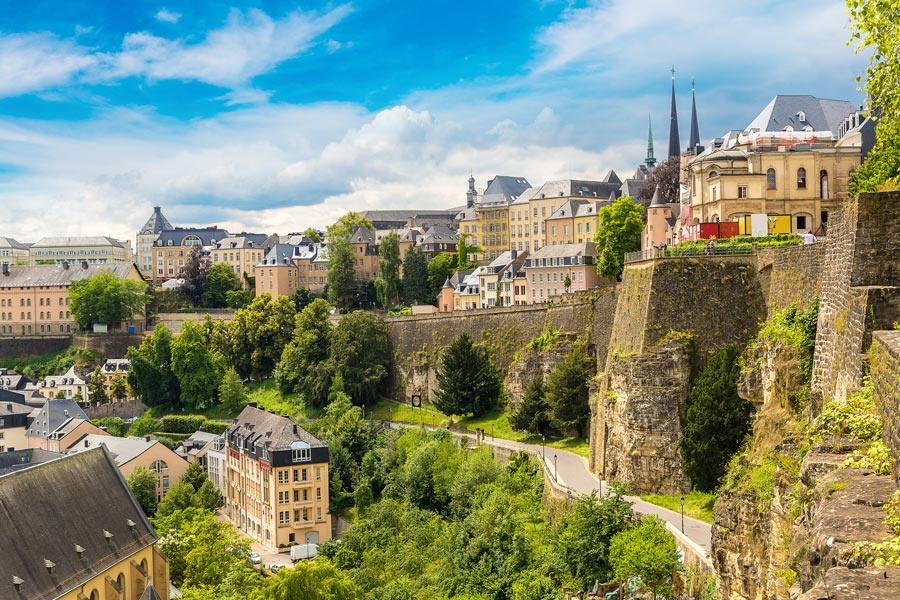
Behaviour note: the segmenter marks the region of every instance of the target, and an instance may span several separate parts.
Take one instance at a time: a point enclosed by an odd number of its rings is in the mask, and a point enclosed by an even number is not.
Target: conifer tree
[[[502,390],[500,375],[491,360],[486,348],[474,345],[468,334],[463,333],[445,350],[437,376],[439,387],[435,392],[436,397],[435,406],[446,415],[462,415],[470,413],[475,416],[480,416],[496,407]]]

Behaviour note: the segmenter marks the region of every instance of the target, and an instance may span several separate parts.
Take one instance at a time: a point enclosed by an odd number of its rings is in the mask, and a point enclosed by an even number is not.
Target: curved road
[[[602,482],[590,471],[587,459],[577,454],[563,450],[497,438],[493,439],[486,435],[482,443],[492,446],[526,451],[538,457],[543,457],[549,476],[555,475],[558,483],[580,494],[590,494],[593,490],[602,493],[608,489],[608,482]],[[711,548],[711,524],[684,515],[683,520],[683,532],[692,541],[703,549],[709,555]],[[632,503],[635,511],[642,514],[655,514],[678,530],[682,530],[682,516],[680,512],[676,512],[644,501],[637,497],[629,496],[625,499]],[[452,432],[456,436],[465,436],[474,441],[475,432],[468,433]],[[419,427],[409,423],[388,422],[391,426],[412,427]]]

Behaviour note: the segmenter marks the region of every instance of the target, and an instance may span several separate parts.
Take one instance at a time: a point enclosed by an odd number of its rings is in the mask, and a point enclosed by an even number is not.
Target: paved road
[[[527,451],[539,457],[543,456],[549,473],[557,476],[557,482],[579,493],[588,494],[595,490],[604,494],[608,488],[608,482],[602,482],[590,471],[587,460],[582,456],[568,451],[545,447],[539,444],[529,444],[497,438],[492,440],[490,436],[485,436],[484,443],[488,445]],[[702,521],[684,515],[683,530],[686,536],[709,553],[711,548],[711,525]],[[680,513],[644,501],[637,497],[628,496],[627,500],[632,503],[635,511],[642,514],[653,514],[670,523],[678,529],[682,530],[682,517]],[[467,436],[474,440],[474,434]],[[454,432],[455,435],[466,435],[462,434]],[[407,426],[407,424],[391,424]]]

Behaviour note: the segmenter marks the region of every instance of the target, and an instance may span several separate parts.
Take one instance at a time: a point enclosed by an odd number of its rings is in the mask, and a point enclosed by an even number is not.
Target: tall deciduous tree
[[[122,374],[115,374],[110,381],[110,396],[115,400],[120,402],[126,399],[129,393],[128,385],[125,378]]]
[[[176,407],[180,406],[180,386],[177,378],[172,371],[172,360],[171,351],[172,335],[162,323],[156,325],[153,334],[144,337],[139,348],[131,347],[125,355],[131,363],[126,380],[135,396],[148,406],[169,405]]]
[[[249,399],[247,392],[240,377],[232,366],[225,373],[219,387],[219,401],[223,408],[231,415],[237,415],[246,405]]]
[[[331,227],[328,233],[328,260],[327,293],[329,301],[337,307],[343,310],[348,310],[353,306],[357,289],[356,272],[354,266],[355,260],[349,238],[349,233],[345,232],[344,228]]]
[[[648,515],[643,517],[637,526],[618,533],[612,540],[609,551],[609,560],[617,581],[627,581],[638,576],[643,587],[658,597],[669,599],[676,597],[670,578],[679,567],[679,557],[674,538],[668,533],[662,520],[654,515]]]
[[[102,373],[101,367],[97,366],[91,374],[88,383],[87,381],[88,398],[91,403],[98,404],[104,404],[109,402],[109,396],[106,389],[106,380]]]
[[[430,297],[428,282],[427,260],[421,248],[411,245],[407,250],[403,265],[403,290],[404,304],[425,304],[434,302],[434,298]]]
[[[322,242],[321,236],[318,231],[314,227],[309,227],[301,233],[308,238],[314,243],[318,244]]]
[[[255,298],[248,307],[238,310],[230,323],[223,326],[216,324],[211,337],[216,348],[237,371],[243,377],[258,376],[262,377],[270,375],[281,358],[284,349],[293,337],[295,323],[296,309],[292,300],[286,296],[280,296],[274,299],[267,293]]]
[[[377,400],[380,387],[387,377],[391,359],[386,326],[383,320],[371,312],[355,311],[343,317],[331,333],[328,362],[324,367],[332,373],[341,373],[346,391],[356,404],[372,404]]]
[[[184,405],[191,409],[202,409],[207,408],[215,403],[217,392],[223,373],[223,360],[209,350],[207,341],[202,325],[186,320],[181,333],[172,342],[172,371],[178,378],[181,390],[181,398]]]
[[[590,418],[590,410],[588,400],[588,381],[592,374],[591,359],[586,353],[583,345],[576,344],[549,376],[546,385],[546,401],[550,409],[551,420],[554,427],[561,432],[575,431],[579,437],[583,437]]]
[[[198,249],[191,252],[185,264],[181,277],[185,281],[179,289],[183,297],[194,306],[198,306],[202,305],[205,295],[207,280],[207,275],[210,265],[209,258]]]
[[[206,306],[218,308],[227,306],[227,292],[239,289],[240,283],[238,276],[233,269],[228,263],[217,263],[210,267],[206,275],[206,281],[204,293],[204,299]]]
[[[156,494],[157,480],[144,466],[137,466],[128,478],[127,483],[132,493],[146,515],[151,516],[155,514],[157,506],[157,498]]]
[[[684,470],[696,488],[703,491],[714,491],[723,476],[731,457],[740,447],[751,425],[752,405],[738,396],[737,383],[740,374],[739,351],[735,346],[728,346],[711,357],[708,363],[688,395],[686,416],[680,447]]]
[[[620,277],[624,268],[624,253],[640,250],[641,236],[644,225],[641,217],[642,207],[634,202],[630,196],[623,196],[610,205],[602,208],[598,211],[599,224],[597,233],[594,239],[597,243],[598,261],[597,269],[600,276],[611,279]]]
[[[329,353],[330,338],[332,326],[329,320],[330,303],[322,299],[315,299],[297,315],[293,339],[285,346],[280,360],[275,370],[275,378],[282,392],[299,392],[306,402],[315,407],[321,407],[326,405],[331,373],[326,364]]]
[[[501,378],[485,347],[474,345],[469,334],[463,333],[444,350],[441,365],[437,373],[438,388],[435,392],[435,406],[446,415],[463,415],[471,413],[475,416],[480,416],[496,407],[502,390]]]
[[[336,569],[334,565],[326,559],[298,563],[294,568],[282,570],[274,577],[266,579],[262,587],[251,596],[250,600],[364,600],[365,593],[344,573]]]
[[[148,302],[147,286],[144,282],[124,279],[107,272],[73,282],[69,291],[71,313],[80,326],[88,326],[94,323],[115,323],[130,319],[142,313]]]
[[[378,300],[382,306],[388,308],[399,303],[400,281],[400,259],[399,238],[396,233],[392,232],[382,238],[379,250],[379,275],[375,282]]]
[[[427,266],[429,291],[429,301],[434,302],[446,280],[452,276],[456,269],[456,255],[445,252],[436,255],[429,261]]]

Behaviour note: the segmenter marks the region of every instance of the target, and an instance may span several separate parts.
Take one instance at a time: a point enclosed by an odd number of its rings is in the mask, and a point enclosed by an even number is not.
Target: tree
[[[230,367],[225,373],[219,388],[219,402],[228,414],[233,415],[237,415],[246,405],[249,400],[249,397],[241,379],[233,367]]]
[[[329,353],[330,338],[332,327],[329,317],[330,304],[322,299],[315,299],[298,314],[295,321],[295,328],[292,340],[286,345],[274,373],[276,382],[283,393],[296,392],[301,393],[307,403],[314,407],[322,407],[326,405],[331,376],[326,364]]]
[[[357,287],[355,266],[355,260],[349,238],[349,234],[345,234],[344,228],[334,227],[329,229],[328,238],[328,261],[327,290],[328,300],[337,307],[343,310],[348,310],[353,306]]]
[[[900,6],[895,2],[872,2],[865,0],[847,0],[852,30],[850,42],[856,42],[856,52],[871,50],[865,81],[865,88],[872,112],[877,114],[876,145],[854,177],[853,187],[858,191],[873,191],[885,184],[895,188],[900,182],[900,100],[896,91],[900,88]]]
[[[168,329],[161,323],[156,325],[153,334],[143,337],[140,347],[130,347],[126,354],[130,362],[127,381],[134,395],[148,406],[170,405],[176,407],[180,405],[180,386],[177,378],[172,371],[171,343],[172,337]]]
[[[400,273],[400,261],[399,238],[396,233],[392,232],[382,238],[379,250],[379,275],[375,282],[378,300],[383,307],[388,308],[399,303]]]
[[[70,309],[74,318],[79,325],[86,327],[94,323],[116,323],[131,319],[143,312],[149,300],[147,293],[147,283],[120,278],[108,271],[87,278],[74,281],[69,289]]]
[[[215,486],[212,481],[207,478],[203,482],[199,489],[195,495],[195,501],[198,506],[205,509],[214,510],[224,505],[224,499],[221,493]]]
[[[550,415],[553,426],[561,432],[575,431],[579,437],[583,437],[590,418],[590,409],[588,401],[588,381],[592,374],[591,359],[586,353],[583,344],[576,344],[549,376],[546,385],[546,402],[550,409]]]
[[[349,236],[355,226],[363,227],[373,231],[376,230],[371,221],[366,218],[359,213],[353,211],[349,211],[338,219],[335,225],[344,229]]]
[[[636,202],[645,208],[649,205],[658,185],[660,189],[660,196],[665,203],[678,203],[680,199],[680,186],[681,168],[680,157],[674,156],[669,158],[655,167],[641,187]]]
[[[673,537],[666,531],[664,523],[660,518],[654,515],[648,515],[643,517],[636,526],[621,532],[613,537],[609,550],[609,562],[617,580],[626,581],[638,577],[643,588],[650,591],[656,597],[661,596],[667,599],[675,597],[671,579],[679,565],[679,553]]]
[[[342,374],[345,388],[355,404],[374,404],[378,397],[379,388],[388,376],[391,360],[387,330],[384,320],[370,312],[355,311],[342,317],[330,336],[329,357],[325,366],[326,372]]]
[[[246,290],[240,289],[227,291],[225,295],[226,299],[226,307],[234,309],[239,309],[244,308],[251,303],[255,296],[255,289],[250,289]]]
[[[303,235],[310,239],[313,243],[318,244],[322,241],[320,233],[314,227],[309,227],[303,231],[302,234]]]
[[[208,270],[206,277],[206,283],[203,298],[206,306],[220,308],[227,306],[227,293],[231,291],[235,291],[239,289],[240,283],[238,276],[234,271],[231,265],[223,262],[212,265]]]
[[[127,398],[129,393],[128,385],[125,377],[121,374],[117,373],[110,379],[110,396],[117,401],[121,402]]]
[[[476,255],[482,251],[482,249],[476,245],[470,246],[466,244],[465,238],[461,236],[457,244],[457,253],[456,268],[459,270],[470,270],[475,268],[478,266],[477,261],[468,261],[468,255]]]
[[[195,490],[191,483],[179,480],[169,488],[162,500],[157,507],[157,517],[165,517],[171,515],[177,511],[182,511],[191,507],[195,507],[194,498]]]
[[[571,274],[567,272],[563,281],[564,288],[566,293],[568,293],[569,292],[572,285],[572,280],[570,275]]]
[[[127,480],[128,486],[140,506],[146,515],[151,516],[155,514],[157,506],[157,498],[156,493],[157,481],[152,473],[142,466],[137,466]]]
[[[199,249],[191,252],[181,274],[184,281],[178,292],[193,306],[201,306],[204,300],[205,296],[207,281],[207,275],[210,265],[208,256],[203,255]]]
[[[578,498],[571,512],[563,516],[556,530],[554,545],[557,552],[564,564],[569,578],[573,581],[573,585],[589,590],[596,579],[602,582],[610,580],[613,572],[610,563],[611,542],[616,535],[630,526],[634,518],[631,504],[623,499],[623,488],[613,488],[612,492],[600,497],[595,492]]]
[[[642,208],[639,204],[634,203],[630,196],[623,196],[610,205],[598,209],[599,227],[594,239],[597,244],[597,250],[599,258],[597,268],[599,276],[611,279],[619,279],[624,268],[624,253],[640,250],[641,236],[644,225],[641,218]]]
[[[727,346],[710,358],[706,368],[702,372],[688,395],[685,422],[680,445],[684,471],[697,489],[704,491],[714,491],[724,474],[731,456],[740,448],[751,425],[752,405],[738,396],[737,382],[740,375],[739,350],[734,346]]]
[[[195,461],[189,465],[179,480],[179,482],[190,484],[194,492],[198,492],[204,482],[208,481],[208,476],[201,462]]]
[[[267,293],[255,298],[248,307],[238,310],[231,322],[226,325],[217,325],[211,336],[216,348],[243,378],[254,376],[263,377],[270,375],[280,360],[285,347],[291,340],[294,332],[296,313],[295,305],[288,296],[280,296],[274,299]]]
[[[91,375],[87,383],[88,397],[90,402],[94,404],[104,404],[109,402],[109,397],[106,388],[106,380],[102,373],[101,367],[97,366]]]
[[[291,298],[294,303],[298,313],[311,303],[316,298],[308,288],[298,287],[291,296]]]
[[[427,269],[428,275],[429,297],[431,302],[434,302],[444,284],[448,278],[452,277],[456,269],[456,255],[444,252],[436,255],[428,262]]]
[[[404,304],[429,304],[435,301],[434,297],[430,297],[428,278],[427,261],[423,251],[414,245],[408,248],[403,262],[403,290]]]
[[[276,576],[266,579],[262,587],[250,596],[250,600],[364,600],[365,593],[345,574],[340,571],[327,559],[321,558],[316,560],[297,563],[293,568],[280,571]]]
[[[178,379],[181,392],[181,401],[189,409],[203,409],[212,406],[215,402],[219,385],[222,379],[224,368],[222,358],[209,350],[205,333],[202,325],[192,321],[185,321],[181,333],[172,341],[172,371]]]
[[[531,380],[526,388],[523,400],[517,411],[510,415],[510,424],[514,429],[542,435],[547,435],[550,423],[550,408],[545,399],[544,384],[541,376],[537,376]]]
[[[468,334],[462,333],[444,351],[441,365],[437,373],[438,388],[435,392],[436,397],[435,406],[446,415],[463,415],[471,413],[475,416],[480,416],[496,407],[502,390],[501,378],[485,347],[474,345]]]

